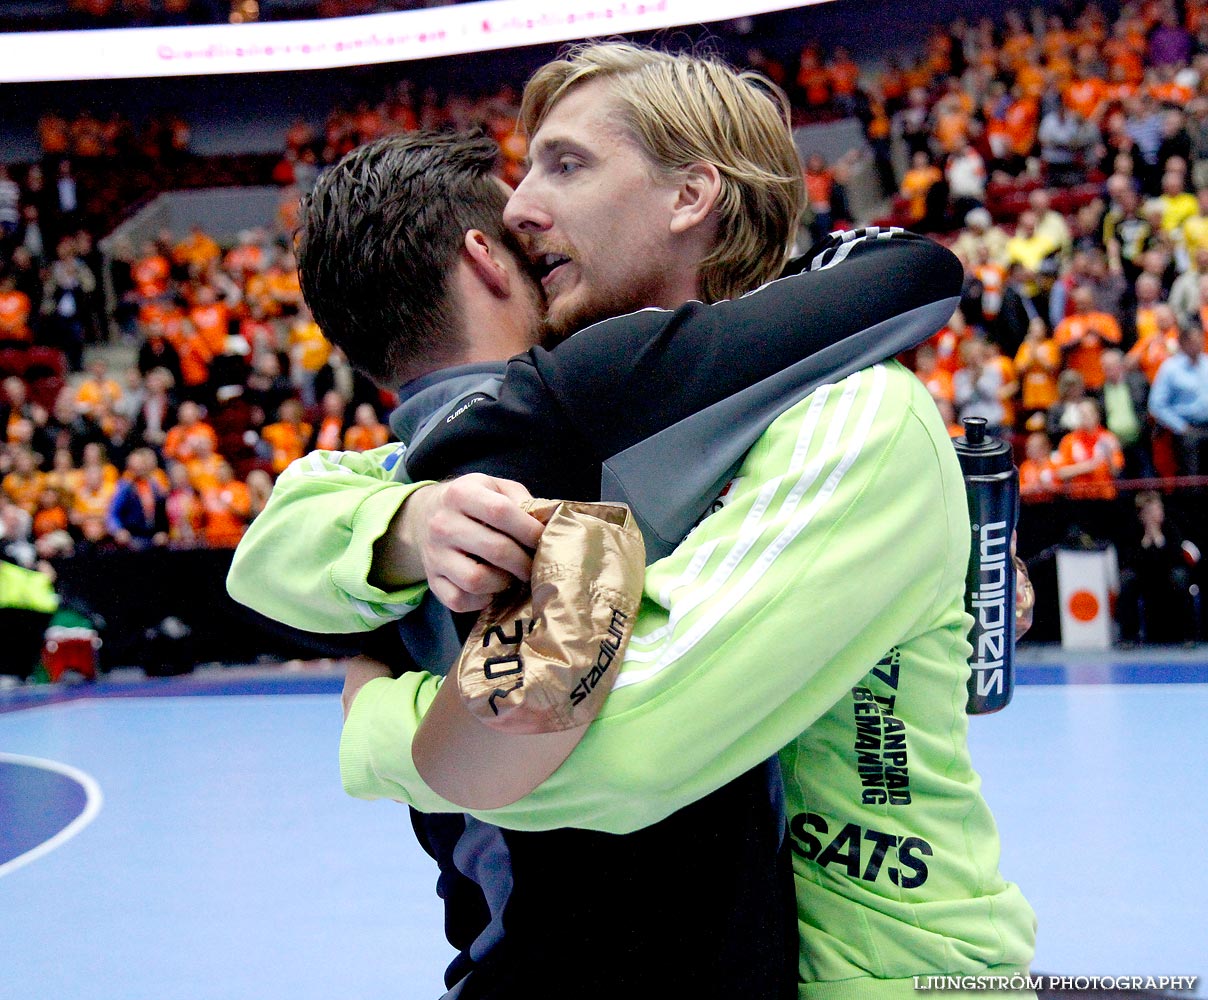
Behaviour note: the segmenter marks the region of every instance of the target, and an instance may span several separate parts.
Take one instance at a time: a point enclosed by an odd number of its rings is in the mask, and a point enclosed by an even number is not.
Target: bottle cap
[[[1006,441],[986,434],[987,421],[980,417],[970,417],[963,420],[965,435],[955,439],[954,443],[964,476],[981,476],[1002,474],[1013,469],[1012,450]]]

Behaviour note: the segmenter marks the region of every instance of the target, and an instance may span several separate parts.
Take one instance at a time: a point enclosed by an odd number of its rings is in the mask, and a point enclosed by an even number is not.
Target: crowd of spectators
[[[958,21],[933,35],[925,53],[909,67],[889,61],[856,101],[890,211],[881,221],[931,233],[950,244],[966,268],[961,306],[946,327],[909,360],[958,436],[963,418],[977,415],[1016,445],[1025,502],[1053,505],[1052,521],[1071,520],[1068,537],[1118,544],[1125,565],[1121,623],[1126,638],[1194,635],[1199,552],[1194,543],[1166,545],[1178,527],[1161,532],[1162,498],[1145,487],[1185,488],[1202,526],[1208,421],[1208,5],[1150,0],[1124,4],[1113,21],[1093,2],[1067,18],[1034,7],[1029,16],[1009,11],[1003,23]],[[1163,609],[1148,626],[1142,609]],[[892,171],[895,152],[905,171]]]
[[[965,291],[958,314],[913,361],[956,433],[964,416],[979,416],[1021,444],[1024,497],[1040,502],[1060,495],[1111,500],[1117,477],[1200,476],[1208,433],[1208,364],[1204,333],[1208,286],[1208,9],[1189,4],[1184,16],[1170,0],[1125,5],[1114,22],[1092,3],[1070,20],[1034,8],[1029,19],[1009,11],[1001,28],[987,19],[935,32],[924,56],[906,70],[890,62],[866,92],[870,146],[882,131],[898,138],[910,165],[897,184],[890,221],[937,234],[949,241],[967,269]]]
[[[481,129],[497,141],[501,152],[501,172],[505,180],[515,185],[522,178],[527,147],[517,121],[519,98],[516,88],[507,82],[475,97],[460,93],[442,94],[432,87],[419,88],[406,78],[391,85],[379,101],[361,100],[350,106],[334,106],[318,131],[302,118],[295,120],[285,133],[284,153],[272,171],[272,181],[282,185],[293,184],[305,192],[319,172],[357,146],[388,134],[425,129]]]
[[[815,153],[802,163],[810,206],[801,241],[854,221],[844,193],[855,170],[866,160],[887,201],[884,221],[930,232],[951,245],[967,270],[961,306],[937,335],[905,359],[927,385],[955,436],[964,417],[979,416],[1016,446],[1024,500],[1035,505],[1078,501],[1078,530],[1147,556],[1153,543],[1154,502],[1131,507],[1136,489],[1202,486],[1208,440],[1208,6],[1152,0],[1125,5],[1113,22],[1093,3],[1068,18],[1035,10],[936,29],[918,58],[858,68],[847,51],[806,44],[793,62],[751,50],[749,61],[786,87],[799,123],[854,116],[863,126],[868,148],[828,161]],[[136,247],[116,245],[111,262],[101,262],[74,166],[111,157],[188,158],[188,127],[168,115],[141,138],[121,120],[48,115],[40,126],[45,158],[24,170],[0,170],[0,354],[23,355],[0,390],[0,535],[25,561],[66,551],[158,545],[230,547],[261,506],[276,474],[310,447],[364,449],[385,441],[388,398],[354,374],[322,337],[301,300],[288,238],[295,219],[285,210],[275,232],[248,231],[224,248],[200,228]],[[484,96],[441,95],[403,80],[378,99],[334,109],[319,130],[296,120],[270,170],[288,209],[322,171],[354,146],[393,131],[478,125],[499,140],[504,178],[520,179],[526,147],[516,125],[516,90],[506,83]],[[113,374],[84,359],[87,344],[113,337],[138,345],[137,367]],[[1186,571],[1193,546],[1178,548]]]
[[[29,167],[0,168],[0,375],[7,375],[0,388],[0,500],[5,518],[0,537],[6,555],[26,563],[67,553],[154,545],[232,547],[268,497],[272,480],[290,461],[314,447],[364,450],[386,442],[390,399],[353,372],[323,338],[302,302],[289,240],[299,199],[321,171],[357,145],[397,130],[482,127],[500,142],[502,176],[518,182],[526,149],[517,127],[517,92],[506,84],[485,96],[440,95],[399,82],[380,101],[334,107],[319,131],[300,119],[284,134],[284,151],[261,177],[282,186],[281,210],[272,231],[250,228],[224,247],[200,227],[136,247],[117,237],[105,259],[97,251],[97,234],[106,231],[115,197],[109,180],[137,165],[146,175],[183,163],[204,179],[208,162],[190,155],[188,124],[169,112],[156,117],[140,132],[121,115],[44,113],[37,128],[43,157]],[[87,350],[112,341],[138,348],[135,368],[110,374],[103,360],[86,361]],[[47,194],[47,172],[58,178]]]
[[[0,504],[6,553],[23,564],[79,551],[159,546],[231,548],[266,500],[274,476],[311,448],[363,450],[385,444],[389,433],[380,418],[390,402],[351,369],[326,342],[302,302],[293,257],[283,242],[262,231],[247,231],[226,251],[200,228],[178,238],[164,237],[112,262],[118,301],[112,316],[99,312],[99,323],[125,329],[138,352],[135,366],[111,373],[100,351],[74,377],[57,377],[54,342],[61,338],[62,311],[47,285],[35,311],[24,292],[6,291],[5,296],[22,296],[21,323],[10,325],[2,362],[12,370],[27,362],[24,376],[10,373],[0,384]],[[64,241],[50,272],[69,259],[81,290],[76,316],[87,317],[91,308],[83,293],[96,287],[91,268]],[[30,359],[50,357],[36,374]]]

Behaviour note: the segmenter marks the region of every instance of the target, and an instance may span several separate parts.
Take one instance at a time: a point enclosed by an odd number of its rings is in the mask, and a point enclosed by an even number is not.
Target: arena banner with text
[[[415,60],[605,36],[626,35],[815,5],[829,0],[786,3],[733,0],[490,0],[475,3],[353,17],[229,25],[10,33],[0,34],[0,83],[161,77],[308,70]]]

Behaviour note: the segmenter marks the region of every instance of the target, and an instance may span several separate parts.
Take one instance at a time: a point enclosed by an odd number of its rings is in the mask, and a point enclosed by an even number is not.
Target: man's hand
[[[456,613],[485,608],[493,595],[507,588],[516,579],[527,580],[531,571],[531,554],[545,526],[522,510],[520,504],[532,497],[520,483],[474,473],[445,483],[419,489],[408,498],[375,548],[370,582],[384,589],[394,589],[426,578],[435,597]]]
[[[371,680],[381,677],[391,677],[391,670],[380,662],[363,656],[358,656],[347,661],[345,679],[341,699],[344,719],[347,720],[353,701],[363,686]]]

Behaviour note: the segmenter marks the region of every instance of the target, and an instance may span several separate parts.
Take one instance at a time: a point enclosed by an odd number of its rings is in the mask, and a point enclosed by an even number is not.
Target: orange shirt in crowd
[[[66,506],[70,507],[70,500],[77,482],[78,471],[74,469],[61,470],[53,468],[44,474],[44,489],[52,488],[58,491]]]
[[[230,322],[230,310],[224,302],[215,302],[211,304],[194,306],[189,312],[189,318],[211,355],[217,355],[223,352]]]
[[[21,435],[18,433],[20,426],[28,420],[23,416],[19,410],[14,409],[10,411],[5,429],[5,438],[9,444],[16,444],[21,439]]]
[[[1044,502],[1054,500],[1061,490],[1061,485],[1056,476],[1056,466],[1050,458],[1039,462],[1032,459],[1025,459],[1019,466],[1021,500],[1035,502]]]
[[[939,113],[933,131],[936,140],[945,153],[954,153],[968,136],[970,120],[969,114],[961,108],[954,106],[949,106]]]
[[[182,379],[186,386],[195,387],[203,384],[209,379],[209,363],[214,354],[203,336],[190,326],[182,324],[173,332],[168,334],[167,338],[176,349],[180,358]]]
[[[52,112],[41,116],[38,121],[37,128],[40,144],[44,152],[51,154],[60,154],[68,152],[70,143],[69,125],[66,120],[56,113]]]
[[[187,460],[183,463],[187,472],[190,482],[199,493],[204,494],[205,490],[218,485],[218,471],[225,463],[223,457],[216,453],[210,453],[204,457],[194,457]]]
[[[918,88],[927,89],[931,86],[934,74],[932,68],[925,62],[917,62],[903,72],[907,86],[907,92]]]
[[[131,273],[138,295],[144,298],[155,298],[166,294],[170,273],[170,265],[167,259],[157,253],[139,259],[134,263]]]
[[[808,170],[803,172],[808,204],[814,209],[829,210],[831,203],[831,197],[835,179],[829,170],[813,171]]]
[[[999,264],[992,262],[976,266],[973,273],[982,286],[981,306],[983,317],[988,321],[994,320],[1000,311],[1007,275],[1006,270]]]
[[[927,343],[936,349],[937,367],[953,375],[962,367],[960,352],[961,345],[971,337],[971,332],[966,329],[959,333],[954,332],[950,327],[946,326],[928,339]]]
[[[0,340],[28,341],[32,339],[32,334],[28,326],[31,304],[27,295],[19,290],[14,289],[9,291],[0,292]]]
[[[235,479],[225,484],[215,483],[201,492],[204,514],[203,535],[208,546],[216,548],[234,548],[246,530],[251,508],[250,494],[245,484]]]
[[[1095,77],[1076,79],[1066,87],[1063,96],[1065,105],[1072,111],[1087,119],[1093,119],[1105,95],[1106,83],[1102,79]]]
[[[215,431],[207,422],[200,421],[188,427],[182,424],[174,425],[166,434],[163,446],[163,452],[166,458],[183,463],[191,459],[197,450],[197,442],[204,439],[210,446],[209,451],[213,452],[217,449],[218,439]]]
[[[926,45],[927,61],[937,75],[950,73],[952,64],[951,58],[952,52],[952,38],[946,31],[934,30],[929,36]]]
[[[107,512],[116,489],[116,480],[112,482],[105,481],[94,491],[82,482],[74,489],[71,507],[72,520],[79,523],[85,520],[96,518],[103,519]]]
[[[867,137],[871,140],[889,139],[892,129],[892,123],[886,112],[884,103],[876,97],[869,97],[869,119],[866,129]]]
[[[829,74],[831,87],[834,94],[844,96],[854,95],[858,85],[859,67],[850,57],[834,58],[829,67]]]
[[[1028,33],[1022,32],[1017,34],[1013,34],[1004,39],[1000,48],[1003,60],[1006,64],[1014,68],[1024,64],[1033,45],[1035,39]]]
[[[1066,480],[1066,490],[1072,498],[1112,500],[1118,495],[1114,477],[1123,469],[1124,459],[1119,443],[1114,434],[1101,427],[1095,430],[1078,430],[1065,435],[1059,444],[1057,466],[1062,467],[1095,460],[1096,464],[1091,470]]]
[[[1047,73],[1057,87],[1059,91],[1064,91],[1071,83],[1075,74],[1074,64],[1065,50],[1052,55],[1047,61],[1046,66]]]
[[[33,518],[32,531],[35,538],[40,538],[54,531],[67,529],[68,523],[68,516],[66,510],[61,506],[48,507],[37,511]]]
[[[1050,29],[1045,32],[1042,47],[1047,57],[1051,58],[1061,52],[1067,50],[1074,42],[1074,38],[1071,32],[1065,29]]]
[[[1061,368],[1061,356],[1059,348],[1051,338],[1039,342],[1025,341],[1020,347],[1014,360],[1021,387],[1020,403],[1025,411],[1046,410],[1057,401],[1057,375]]]
[[[1195,93],[1188,87],[1173,81],[1165,82],[1156,82],[1150,86],[1149,92],[1159,102],[1181,107],[1190,101]]]
[[[342,441],[343,419],[337,416],[326,416],[321,422],[315,440],[315,449],[331,451],[339,450]]]
[[[1115,75],[1120,81],[1134,87],[1140,84],[1144,78],[1144,59],[1142,54],[1145,50],[1144,36],[1141,36],[1141,47],[1138,52],[1136,44],[1128,39],[1110,38],[1104,44],[1103,53]]]
[[[37,499],[43,489],[44,481],[43,473],[36,470],[27,475],[14,471],[7,474],[0,482],[0,489],[9,497],[11,501],[31,514],[35,512],[37,504]]]
[[[317,323],[312,320],[294,322],[289,331],[288,340],[291,356],[305,371],[314,372],[322,368],[330,356],[331,345],[323,336]]]
[[[218,260],[221,256],[221,251],[217,242],[205,232],[195,231],[173,247],[173,256],[178,263],[203,269],[209,264]]]
[[[895,67],[889,67],[882,71],[880,78],[880,93],[883,100],[887,102],[904,99],[907,91],[905,76],[901,70]]]
[[[284,305],[296,305],[302,301],[302,297],[299,276],[296,269],[288,270],[273,268],[266,273],[266,284],[268,295],[274,302]]]
[[[115,488],[120,477],[118,469],[111,463],[106,462],[101,468],[101,480],[104,487]],[[84,468],[72,470],[68,475],[72,492],[77,493],[84,489],[85,475]]]
[[[950,402],[955,402],[955,395],[953,379],[951,373],[937,366],[928,376],[916,371],[916,374],[924,384],[933,398],[946,400]]]
[[[1016,83],[1023,97],[1030,100],[1039,99],[1043,94],[1047,85],[1047,75],[1045,69],[1028,61],[1019,66],[1016,75]]]
[[[173,303],[162,301],[149,301],[139,306],[139,322],[148,325],[158,325],[162,327],[165,334],[169,332],[168,328],[178,326],[184,317],[183,312]]]
[[[367,428],[355,425],[347,430],[344,437],[344,450],[361,452],[368,451],[381,446],[387,443],[389,431],[385,425],[380,424]]]
[[[802,91],[807,105],[820,106],[827,104],[830,99],[830,78],[825,68],[821,65],[816,52],[807,46],[801,53],[796,81],[798,86]]]
[[[1003,125],[1011,152],[1019,156],[1027,155],[1035,144],[1038,125],[1039,106],[1036,98],[1025,96],[1013,102],[1008,108],[1004,116]]]
[[[237,245],[227,252],[223,262],[225,269],[233,274],[248,273],[259,271],[264,259],[264,250],[259,245],[251,243]]]
[[[272,295],[270,281],[267,273],[252,273],[247,277],[244,290],[244,301],[248,307],[258,307],[266,316],[279,316],[282,311],[279,304]]]
[[[1060,322],[1054,332],[1053,339],[1058,346],[1066,351],[1065,367],[1081,373],[1088,389],[1097,390],[1103,385],[1104,377],[1101,360],[1104,343],[1119,344],[1122,336],[1118,322],[1111,314],[1100,312],[1068,316]]]
[[[1108,105],[1115,103],[1123,104],[1134,96],[1138,89],[1136,84],[1124,82],[1109,83],[1105,90],[1104,103]]]
[[[303,455],[312,430],[311,426],[304,422],[298,424],[282,422],[277,422],[264,427],[261,433],[262,437],[272,448],[272,467],[274,474],[281,474],[290,463]]]
[[[903,177],[901,184],[901,193],[908,201],[908,211],[910,219],[915,222],[921,221],[926,216],[926,197],[932,186],[943,177],[938,167],[929,164],[920,168],[911,168]]]
[[[1135,319],[1135,327],[1138,340],[1142,340],[1158,332],[1157,310],[1153,307],[1141,307],[1136,310]]]
[[[1013,385],[1016,381],[1016,369],[1013,359],[1001,354],[997,354],[990,359],[988,363],[998,368],[1003,389],[1000,395],[1000,400],[1004,412],[1003,423],[1006,428],[1014,427],[1017,416],[1015,399],[1018,391],[1018,387]]]
[[[99,381],[90,377],[79,385],[75,398],[75,404],[82,412],[95,413],[109,410],[123,395],[122,389],[119,383],[111,379],[106,379]]]
[[[1135,362],[1148,381],[1152,384],[1160,367],[1165,360],[1177,352],[1177,330],[1160,333],[1155,329],[1140,338],[1128,352],[1128,357]]]

